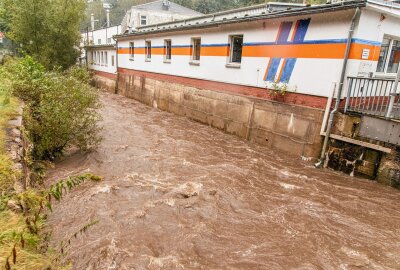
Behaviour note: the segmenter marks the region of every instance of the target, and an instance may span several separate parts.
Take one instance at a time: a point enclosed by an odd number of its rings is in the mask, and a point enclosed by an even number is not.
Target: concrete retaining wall
[[[95,75],[94,75],[93,79],[94,85],[98,88],[106,90],[110,92],[115,93],[116,87],[116,79],[104,77],[105,76]]]
[[[323,116],[323,111],[319,109],[287,104],[278,102],[237,95],[228,93],[196,88],[180,84],[153,79],[138,75],[120,74],[118,82],[118,93],[159,109],[177,114],[211,126],[240,137],[292,155],[317,158],[320,150],[321,138],[319,134]]]

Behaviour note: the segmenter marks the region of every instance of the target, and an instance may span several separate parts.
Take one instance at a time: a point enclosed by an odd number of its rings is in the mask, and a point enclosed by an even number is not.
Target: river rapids
[[[52,233],[50,245],[56,250],[81,228],[94,221],[98,222],[71,240],[65,251],[64,262],[71,262],[73,269],[139,270],[146,269],[205,269],[400,269],[400,192],[372,181],[354,178],[333,171],[316,169],[309,163],[247,142],[212,128],[169,113],[158,110],[121,96],[103,93],[102,98],[102,142],[97,151],[86,154],[76,152],[70,154],[49,172],[48,183],[64,177],[88,171],[103,176],[104,180],[98,183],[88,182],[68,193],[62,201],[54,206],[53,212],[49,214],[47,227]]]

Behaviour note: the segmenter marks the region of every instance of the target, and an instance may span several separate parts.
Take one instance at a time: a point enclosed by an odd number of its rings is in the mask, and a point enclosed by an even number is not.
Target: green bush
[[[71,146],[76,146],[84,150],[94,147],[99,142],[97,121],[101,118],[97,110],[100,106],[98,91],[89,85],[90,75],[83,69],[75,67],[63,72],[58,70],[52,71],[46,71],[44,67],[28,56],[18,60],[11,60],[6,63],[4,68],[13,94],[25,102],[24,119],[25,127],[33,144],[32,155],[34,159],[45,160],[51,160],[61,155],[65,149]]]

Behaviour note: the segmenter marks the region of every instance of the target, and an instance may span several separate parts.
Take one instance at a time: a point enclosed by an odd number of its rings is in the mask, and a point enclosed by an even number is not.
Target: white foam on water
[[[278,184],[285,189],[292,190],[296,189],[300,189],[301,188],[295,185],[284,183],[281,182],[281,183]]]

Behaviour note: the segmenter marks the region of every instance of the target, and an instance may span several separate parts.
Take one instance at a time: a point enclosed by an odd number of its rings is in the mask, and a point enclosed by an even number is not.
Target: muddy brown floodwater
[[[247,142],[204,125],[144,105],[118,95],[102,94],[103,141],[97,151],[86,155],[75,153],[56,165],[49,175],[49,183],[64,176],[89,171],[106,177],[101,183],[86,183],[68,194],[49,216],[49,228],[53,231],[51,245],[55,248],[92,220],[100,221],[72,241],[66,249],[65,261],[72,261],[74,269],[240,269],[400,269],[400,191],[370,181],[353,178],[331,171],[315,169],[310,164]]]

